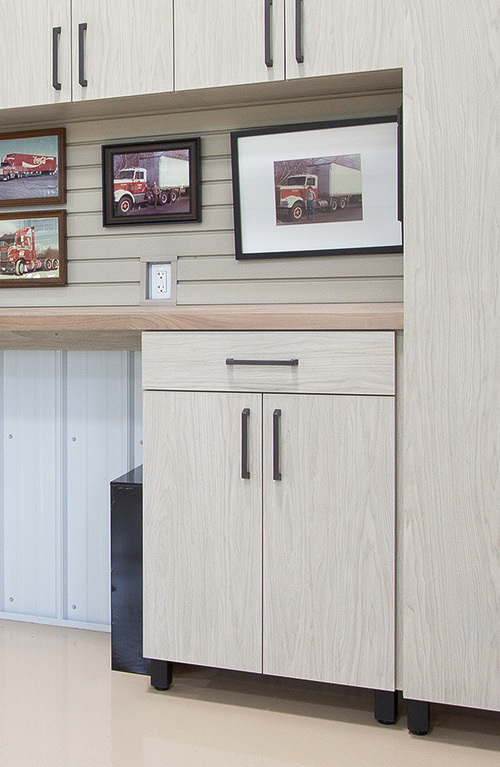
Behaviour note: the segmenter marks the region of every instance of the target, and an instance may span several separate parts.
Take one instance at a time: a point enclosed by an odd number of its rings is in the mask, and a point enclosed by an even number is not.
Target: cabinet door
[[[173,85],[173,0],[149,0],[145,3],[111,0],[73,0],[73,101],[172,91]]]
[[[402,67],[403,29],[403,3],[399,0],[286,0],[286,79]],[[303,55],[303,64],[298,62],[300,51]]]
[[[0,57],[0,109],[16,107],[66,102],[71,100],[71,55],[70,0],[18,0],[14,2],[2,2],[2,41]],[[53,46],[56,47],[56,61],[53,60]],[[60,89],[54,87],[59,81],[61,85]],[[54,32],[60,28],[60,33]]]
[[[261,395],[191,392],[144,392],[144,653],[146,657],[261,673],[262,609],[261,578],[261,523]],[[243,410],[248,408],[247,434],[249,478],[242,478]]]
[[[180,90],[280,80],[284,79],[283,29],[284,25],[284,0],[273,0],[272,4],[263,0],[197,0],[177,0],[175,7],[175,89]],[[273,60],[266,63],[266,33],[270,44],[268,55]]]
[[[395,626],[394,537],[394,398],[373,396],[300,395],[264,395],[263,419],[264,429],[264,550],[263,673],[381,689],[394,689],[394,630]],[[273,479],[275,450],[279,450],[279,469],[282,479]],[[279,418],[273,415],[278,408],[281,412]]]

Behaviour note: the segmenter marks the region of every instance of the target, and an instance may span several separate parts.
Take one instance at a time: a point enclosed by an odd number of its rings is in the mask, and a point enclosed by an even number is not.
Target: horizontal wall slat
[[[278,280],[235,282],[215,282],[179,283],[178,288],[178,303],[186,305],[205,304],[229,304],[334,303],[368,302],[373,301],[376,294],[378,302],[402,302],[402,285],[400,279],[387,278],[371,279],[331,280],[327,279],[315,280]]]
[[[42,307],[71,306],[129,306],[138,305],[140,297],[139,284],[111,284],[101,285],[89,284],[84,284],[58,288],[10,288],[2,292],[2,307],[23,307],[38,306]]]
[[[137,283],[140,278],[140,262],[134,259],[132,260],[122,260],[119,265],[112,261],[105,260],[83,261],[70,262],[68,266],[68,280],[73,283],[113,283],[118,277],[121,283]]]
[[[113,237],[106,237],[101,234],[94,237],[87,237],[83,236],[71,238],[68,244],[69,258],[73,260],[98,259],[102,258],[111,259],[116,259],[136,257],[163,257],[168,258],[169,255],[186,256],[197,256],[201,254],[206,256],[229,255],[234,255],[234,235],[232,231],[187,233],[183,231],[158,232],[149,230],[144,233],[142,227],[134,232],[135,227],[131,227],[130,234],[118,234]]]
[[[289,277],[291,264],[289,259],[239,261],[225,257],[217,258],[186,258],[178,262],[178,281],[258,279],[266,280]],[[373,256],[361,256],[353,255],[345,257],[338,256],[334,258],[297,258],[293,263],[293,275],[295,279],[316,277],[320,278],[339,277],[377,277],[400,276],[402,268],[402,259],[401,255]]]
[[[233,230],[233,211],[229,206],[223,207],[203,210],[203,219],[201,223],[170,223],[162,226],[183,232],[223,230]],[[116,227],[102,228],[102,216],[98,213],[86,212],[68,217],[67,229],[69,237],[76,236],[84,236],[102,234],[106,237],[116,236]],[[157,231],[163,229],[161,224],[149,225],[133,226],[137,233],[148,233],[154,227]]]

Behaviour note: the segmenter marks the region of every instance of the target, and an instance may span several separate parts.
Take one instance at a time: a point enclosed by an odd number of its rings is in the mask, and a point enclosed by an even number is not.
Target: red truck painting
[[[54,175],[57,171],[57,158],[50,156],[14,153],[5,155],[0,165],[0,180],[6,181],[18,178],[34,176],[38,176],[43,174]]]
[[[306,212],[308,199],[314,198],[315,210],[335,211],[337,207],[344,208],[353,200],[361,201],[361,169],[340,164],[334,161],[309,166],[306,172],[289,176],[282,185],[277,185],[275,190],[277,215],[279,219],[287,218],[293,222],[302,219]]]
[[[114,201],[116,210],[122,214],[127,214],[135,207],[158,205],[163,205],[175,202],[179,196],[187,192],[189,185],[189,161],[185,159],[161,156],[154,171],[143,167],[132,167],[124,168],[116,172],[114,180]]]
[[[24,227],[14,233],[10,233],[0,236],[0,274],[14,274],[21,276],[28,272],[58,270],[60,260],[56,257],[52,258],[36,252],[34,227]]]

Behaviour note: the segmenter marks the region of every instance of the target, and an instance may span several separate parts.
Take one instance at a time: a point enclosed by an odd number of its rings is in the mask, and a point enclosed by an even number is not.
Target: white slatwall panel
[[[334,257],[237,262],[234,257],[234,241],[230,151],[230,133],[235,130],[262,125],[308,122],[395,113],[401,102],[401,95],[397,91],[357,97],[343,97],[249,107],[234,107],[216,110],[91,121],[67,125],[68,145],[68,287],[39,290],[10,289],[2,294],[2,306],[138,305],[140,298],[140,257],[163,258],[173,254],[178,256],[178,303],[186,305],[231,303],[355,302],[402,301],[402,255]],[[186,135],[202,137],[202,222],[165,225],[102,227],[101,145]]]
[[[109,549],[109,482],[140,463],[142,458],[140,354],[130,352],[109,352],[5,351],[0,354],[0,419],[3,435],[0,458],[4,481],[0,497],[0,579],[2,599],[0,615],[96,628],[109,625],[109,586],[110,572]]]
[[[109,557],[109,482],[123,473],[128,464],[128,356],[126,352],[93,352],[73,351],[67,353],[66,386],[66,414],[64,435],[66,462],[66,573],[65,618],[88,622],[109,623],[110,562]]]
[[[57,554],[59,537],[60,483],[60,412],[59,408],[60,354],[56,352],[22,351],[6,351],[4,356],[3,396],[4,402],[4,608],[6,612],[27,613],[56,618],[58,613],[57,592],[58,573]]]

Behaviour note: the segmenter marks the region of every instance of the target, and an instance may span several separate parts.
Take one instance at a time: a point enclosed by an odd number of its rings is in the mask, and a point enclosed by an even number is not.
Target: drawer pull
[[[303,0],[296,0],[295,7],[295,56],[297,63],[301,64],[304,63],[303,42]]]
[[[282,475],[280,471],[280,427],[281,409],[275,409],[273,412],[273,480],[278,481],[282,481]]]
[[[80,23],[78,26],[78,61],[79,83],[81,87],[88,87],[88,82],[85,76],[85,34],[87,30],[87,23]]]
[[[265,4],[265,65],[269,68],[273,67],[273,60],[271,52],[271,20],[272,6],[273,0],[264,0]]]
[[[248,420],[250,413],[250,408],[243,408],[241,415],[241,479],[250,479],[250,473],[248,467]]]
[[[226,365],[230,366],[241,365],[270,366],[296,366],[300,363],[298,359],[282,360],[258,360],[242,359],[226,358]]]
[[[61,26],[57,27],[54,27],[52,31],[52,87],[56,90],[61,90],[62,85],[58,78],[59,54],[59,41],[61,33]]]

